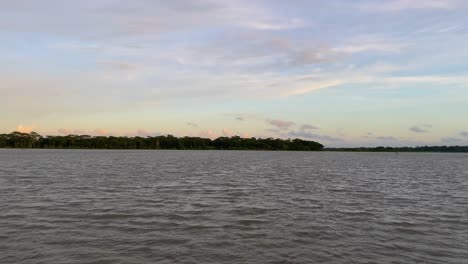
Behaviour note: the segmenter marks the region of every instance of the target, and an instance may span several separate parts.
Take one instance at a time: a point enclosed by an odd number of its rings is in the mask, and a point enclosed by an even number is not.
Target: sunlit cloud
[[[240,133],[240,137],[243,138],[251,138],[251,135],[249,133],[243,132],[245,133]]]
[[[329,80],[331,81],[326,81],[314,82],[304,87],[294,89],[282,93],[283,96],[288,96],[299,95],[308,93],[319,90],[338,86],[343,84],[346,82],[339,80]]]
[[[226,137],[231,137],[235,135],[235,133],[234,133],[228,129],[227,128],[223,128],[222,131],[222,135]]]
[[[65,128],[61,128],[57,130],[58,134],[63,135],[68,135],[73,134],[73,130],[71,129]]]
[[[363,42],[365,43],[360,43],[350,44],[345,46],[333,48],[332,51],[339,53],[348,54],[352,54],[371,51],[376,51],[393,53],[394,52],[400,52],[404,47],[404,45],[398,44],[379,42]]]
[[[212,130],[205,130],[207,131],[202,131],[198,133],[198,136],[203,137],[201,138],[206,138],[215,139],[219,137],[219,135]]]
[[[34,126],[27,126],[23,125],[19,125],[17,126],[15,131],[17,131],[23,133],[29,133],[33,131],[34,130]]]
[[[110,132],[108,130],[100,128],[96,129],[92,131],[94,135],[101,136],[109,136],[110,134]]]

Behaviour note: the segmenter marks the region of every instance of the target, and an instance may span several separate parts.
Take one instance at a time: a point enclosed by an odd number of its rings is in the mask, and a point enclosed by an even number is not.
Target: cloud
[[[301,28],[306,26],[306,23],[301,19],[297,18],[293,18],[291,19],[286,20],[266,21],[256,21],[245,23],[246,26],[254,29],[263,30],[281,30],[290,29]]]
[[[301,126],[300,129],[301,130],[312,130],[319,129],[319,127],[313,125],[307,124],[305,124]]]
[[[73,130],[66,128],[61,128],[57,130],[58,134],[63,135],[68,135],[73,134]]]
[[[445,137],[441,139],[442,144],[443,143],[450,144],[454,144],[458,143],[463,142],[463,140],[459,138],[451,137]]]
[[[264,7],[248,1],[181,0],[163,1],[152,1],[148,0],[134,1],[102,1],[98,3],[90,0],[73,1],[69,2],[50,0],[45,0],[40,3],[18,0],[16,1],[0,1],[0,24],[4,27],[21,32],[41,32],[45,34],[65,37],[71,39],[91,39],[98,40],[109,39],[115,41],[120,40],[124,37],[130,37],[161,34],[213,27],[229,27],[234,29],[263,31],[282,30],[304,27],[306,24],[302,18],[283,16],[274,12],[270,12]]]
[[[464,131],[460,132],[460,135],[464,137],[468,138],[468,131]]]
[[[417,0],[390,0],[383,2],[375,1],[371,2],[369,1],[360,6],[362,10],[373,12],[395,12],[419,9],[438,9],[447,10],[457,8],[463,2],[459,0],[423,0],[425,1]]]
[[[265,132],[276,134],[281,134],[281,130],[279,129],[275,129],[271,128],[269,129],[265,129]]]
[[[206,138],[215,139],[219,137],[214,131],[210,130],[205,130],[207,131],[200,131],[198,135],[203,138]]]
[[[322,46],[315,47],[299,48],[295,47],[294,49],[288,50],[285,54],[288,62],[288,66],[301,67],[307,65],[316,64],[324,62],[331,61],[335,60],[340,57],[340,53],[335,51],[328,46]]]
[[[106,136],[110,135],[109,131],[105,129],[100,128],[98,129],[93,130],[93,134],[97,136]]]
[[[334,87],[346,83],[340,80],[331,80],[329,81],[325,81],[313,82],[304,87],[289,90],[289,91],[282,92],[283,97],[284,96],[291,96],[305,94],[314,91],[322,89]]]
[[[273,120],[267,119],[266,122],[271,125],[281,130],[285,130],[290,128],[291,126],[295,125],[295,123],[291,121],[281,120],[275,119]]]
[[[324,140],[322,141],[332,142],[336,142],[343,141],[343,139],[326,135],[316,134],[304,131],[291,131],[287,133],[287,136],[295,138],[300,138],[311,139],[319,141]]]
[[[242,121],[253,120],[263,119],[260,115],[253,113],[229,113],[223,115],[228,116],[230,117],[235,119],[234,120],[238,121]]]
[[[74,129],[74,134],[78,135],[82,135],[91,134],[87,132],[87,131],[79,129],[75,130]]]
[[[147,130],[143,129],[139,129],[138,131],[137,129],[136,135],[142,137],[150,136],[151,134],[152,133]]]
[[[375,42],[362,42],[364,43],[347,44],[349,45],[334,48],[331,50],[337,53],[350,54],[360,53],[370,51],[385,52],[392,53],[396,52],[400,52],[404,46],[400,44],[393,43]]]
[[[242,138],[249,138],[252,136],[248,133],[244,132],[245,133],[241,133],[240,136]]]
[[[19,125],[17,126],[15,131],[23,133],[29,133],[33,131],[34,127],[35,126],[29,126]]]
[[[344,128],[337,128],[336,130],[336,134],[340,136],[344,136]]]
[[[199,127],[198,124],[192,123],[193,122],[188,122],[187,125],[190,126],[195,127]]]
[[[421,126],[413,126],[408,129],[411,131],[417,133],[425,133],[429,132],[429,128],[433,127],[430,125],[423,125]]]
[[[235,133],[234,133],[228,129],[227,128],[223,128],[222,131],[222,135],[226,137],[231,137],[235,135]]]
[[[392,136],[378,136],[380,137],[376,137],[376,139],[384,141],[398,141],[398,139]]]
[[[368,139],[372,137],[374,134],[371,132],[367,132],[366,134],[361,137],[364,138],[368,138]]]

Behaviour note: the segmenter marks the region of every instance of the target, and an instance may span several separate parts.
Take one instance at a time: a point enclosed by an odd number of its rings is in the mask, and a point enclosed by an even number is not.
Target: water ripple
[[[443,154],[341,153],[218,151],[123,151],[51,150],[0,150],[0,263],[230,263],[465,263],[468,258],[468,156],[463,154]]]

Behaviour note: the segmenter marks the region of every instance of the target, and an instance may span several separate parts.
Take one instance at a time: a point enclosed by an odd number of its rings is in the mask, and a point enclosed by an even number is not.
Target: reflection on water
[[[468,154],[325,153],[294,152],[192,151],[11,150],[0,150],[0,263],[465,263],[468,258]]]

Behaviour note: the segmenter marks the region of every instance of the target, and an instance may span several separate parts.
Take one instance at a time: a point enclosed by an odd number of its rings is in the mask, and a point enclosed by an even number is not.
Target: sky
[[[0,0],[0,133],[35,131],[43,135],[89,134],[93,135],[146,136],[166,134],[215,138],[221,136],[296,138],[318,141],[329,147],[371,146],[468,145],[468,0],[293,0],[289,1],[269,0],[144,0],[134,1],[112,0]]]

